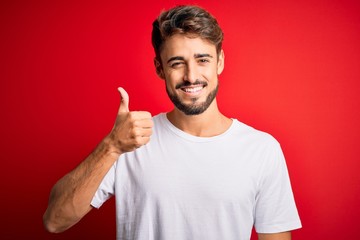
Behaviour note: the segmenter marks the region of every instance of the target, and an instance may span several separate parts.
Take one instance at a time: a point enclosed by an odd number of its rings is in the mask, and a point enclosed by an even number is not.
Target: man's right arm
[[[62,232],[69,228],[75,224],[93,208],[90,204],[93,197],[102,180],[111,167],[121,154],[132,151],[141,146],[149,142],[153,124],[150,112],[130,112],[128,108],[129,98],[125,90],[119,87],[119,89],[122,99],[118,114],[112,131],[103,139],[92,153],[77,167],[58,181],[51,190],[48,207],[43,217],[44,224],[46,229],[51,232]]]

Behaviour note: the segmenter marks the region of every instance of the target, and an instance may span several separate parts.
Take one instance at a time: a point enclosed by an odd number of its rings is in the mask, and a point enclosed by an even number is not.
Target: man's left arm
[[[266,234],[262,233],[258,233],[258,240],[291,240],[291,232],[289,231],[287,232],[276,233]]]

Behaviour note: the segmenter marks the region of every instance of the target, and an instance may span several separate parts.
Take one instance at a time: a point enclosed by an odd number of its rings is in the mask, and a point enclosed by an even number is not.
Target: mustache
[[[204,81],[196,80],[196,81],[192,83],[188,81],[185,81],[176,85],[175,88],[178,89],[184,87],[186,87],[198,85],[203,85],[205,87],[208,85],[206,81]]]

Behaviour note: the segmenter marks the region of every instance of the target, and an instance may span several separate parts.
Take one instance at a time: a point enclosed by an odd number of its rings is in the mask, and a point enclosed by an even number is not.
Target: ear
[[[165,78],[163,70],[162,65],[159,60],[155,57],[154,59],[154,63],[157,75],[162,79],[166,79]]]
[[[224,59],[225,57],[223,49],[222,49],[218,57],[217,68],[217,74],[220,75],[224,69]]]

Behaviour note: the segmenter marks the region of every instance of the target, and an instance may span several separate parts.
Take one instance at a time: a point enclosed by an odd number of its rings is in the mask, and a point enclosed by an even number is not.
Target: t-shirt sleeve
[[[301,228],[301,223],[295,203],[285,160],[280,146],[277,141],[276,144],[272,144],[271,148],[267,152],[265,158],[264,165],[262,169],[263,175],[259,183],[259,190],[256,198],[255,215],[255,228],[257,233],[275,233],[293,230],[296,229]]]
[[[91,202],[91,205],[96,208],[100,208],[104,202],[114,195],[115,189],[115,178],[116,162],[110,169],[103,179],[96,192],[95,193]]]

